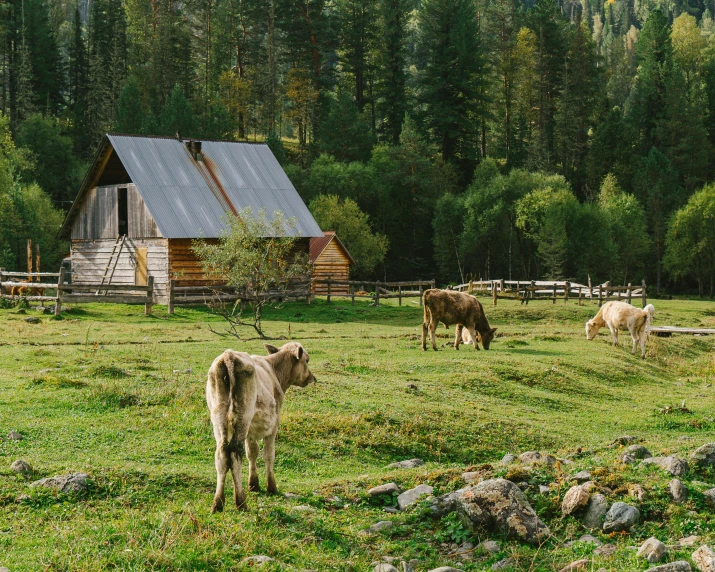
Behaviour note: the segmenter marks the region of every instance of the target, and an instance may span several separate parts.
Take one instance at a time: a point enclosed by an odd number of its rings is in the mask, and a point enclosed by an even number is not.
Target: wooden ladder
[[[118,236],[113,247],[110,257],[105,268],[104,274],[99,285],[105,285],[105,279],[107,280],[106,284],[109,285],[112,279],[126,239],[126,235],[122,235],[121,237]],[[101,290],[97,290],[94,295],[99,295]],[[110,276],[107,278],[108,271]],[[114,257],[116,252],[116,258]],[[110,266],[112,267],[110,272]]]

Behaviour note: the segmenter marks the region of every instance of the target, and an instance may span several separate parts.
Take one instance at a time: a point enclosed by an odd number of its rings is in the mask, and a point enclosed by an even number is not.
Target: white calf
[[[632,354],[635,354],[636,348],[640,341],[642,358],[645,358],[645,348],[648,331],[655,312],[654,306],[649,304],[642,310],[620,301],[612,301],[604,304],[593,319],[586,322],[586,335],[588,340],[592,340],[603,326],[607,326],[611,334],[614,346],[618,344],[618,330],[628,330],[632,336],[633,342]]]

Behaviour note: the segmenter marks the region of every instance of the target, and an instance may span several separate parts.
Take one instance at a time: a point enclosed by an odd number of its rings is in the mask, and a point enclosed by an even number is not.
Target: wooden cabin
[[[350,265],[354,264],[354,260],[334,231],[324,231],[323,236],[310,238],[310,261],[312,265],[312,275],[314,279],[329,279],[343,281],[349,280]],[[350,291],[348,285],[331,285],[331,293],[338,294],[346,294]],[[313,283],[312,290],[314,294],[327,294],[327,284],[319,284]]]
[[[238,213],[250,206],[254,214],[263,209],[270,215],[278,210],[297,224],[288,233],[298,237],[297,248],[309,254],[310,239],[324,235],[267,145],[221,141],[187,141],[174,138],[133,136],[108,134],[104,139],[60,231],[60,236],[71,241],[72,282],[76,284],[123,284],[146,285],[149,276],[153,276],[155,302],[166,303],[168,282],[173,279],[181,286],[208,285],[199,261],[191,249],[192,240],[200,238],[215,242],[224,229],[226,215]]]

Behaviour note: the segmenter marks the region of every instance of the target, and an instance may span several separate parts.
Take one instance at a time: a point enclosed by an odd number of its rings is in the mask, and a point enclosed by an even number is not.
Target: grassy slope
[[[501,335],[487,352],[470,349],[419,352],[421,310],[413,301],[405,307],[316,303],[309,308],[299,303],[270,313],[265,326],[270,334],[302,341],[311,355],[311,366],[320,383],[303,390],[291,390],[284,407],[275,465],[280,489],[305,495],[295,502],[264,495],[249,495],[250,511],[241,514],[230,508],[221,517],[207,514],[214,485],[212,435],[203,397],[205,373],[212,359],[226,347],[263,354],[261,341],[221,339],[208,331],[209,316],[201,310],[180,309],[170,318],[158,307],[154,317],[141,316],[141,309],[121,306],[86,306],[67,314],[64,320],[31,325],[13,311],[0,310],[0,436],[17,429],[26,437],[20,442],[0,440],[0,564],[15,570],[79,570],[109,568],[185,570],[233,567],[247,554],[264,553],[297,568],[366,570],[371,561],[384,554],[419,558],[427,566],[451,562],[437,542],[442,525],[401,514],[392,533],[373,538],[359,537],[356,532],[386,515],[364,498],[364,488],[393,478],[404,487],[427,480],[440,491],[458,487],[457,477],[465,466],[499,459],[504,453],[538,449],[552,452],[599,447],[625,432],[643,437],[653,452],[684,452],[715,437],[712,338],[682,337],[652,339],[645,362],[608,345],[605,329],[596,341],[586,342],[582,324],[596,308],[540,302],[524,307],[508,301],[486,311]],[[91,491],[83,497],[58,496],[31,489],[8,469],[17,457],[31,462],[38,478],[73,471],[88,471],[95,480]],[[713,304],[699,301],[656,301],[656,324],[715,326]],[[417,456],[429,462],[425,470],[392,472],[384,468],[389,462]],[[575,554],[537,554],[532,569],[550,570]],[[656,408],[685,401],[693,414],[661,416]],[[527,548],[505,545],[523,558],[528,570],[534,556]],[[558,505],[558,497],[537,503],[545,516]],[[556,531],[565,538],[575,532],[573,522],[561,522]],[[714,523],[695,519],[689,529],[708,532]],[[293,512],[296,504],[313,504],[318,512]],[[453,333],[440,329],[440,345],[450,342]],[[496,558],[466,565],[479,571]],[[626,555],[617,569],[630,569]],[[694,441],[677,440],[681,435],[693,435]],[[652,532],[644,525],[636,537]]]

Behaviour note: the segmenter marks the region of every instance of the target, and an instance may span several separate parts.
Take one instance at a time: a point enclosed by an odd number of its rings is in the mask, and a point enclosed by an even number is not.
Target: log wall
[[[350,260],[345,252],[335,240],[331,240],[314,262],[312,274],[313,278],[322,279],[328,279],[344,281],[349,279]],[[331,293],[338,294],[347,294],[350,288],[345,285],[331,285]],[[327,284],[313,284],[313,292],[316,294],[327,294]]]

